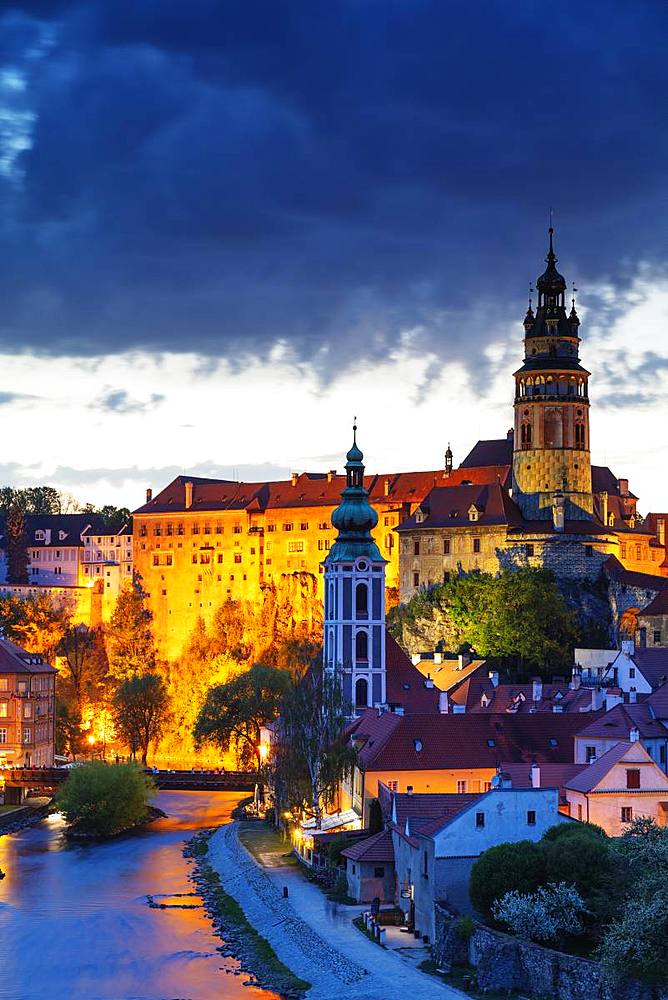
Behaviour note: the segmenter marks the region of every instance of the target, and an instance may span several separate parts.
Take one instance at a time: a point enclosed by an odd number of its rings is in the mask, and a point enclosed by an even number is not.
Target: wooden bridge
[[[161,770],[145,769],[154,779],[159,789],[191,791],[226,791],[253,792],[259,780],[257,772],[186,770]],[[10,803],[16,801],[20,802],[26,790],[35,790],[55,792],[73,771],[69,767],[54,768],[23,768],[7,769],[1,772],[5,785],[5,802]]]

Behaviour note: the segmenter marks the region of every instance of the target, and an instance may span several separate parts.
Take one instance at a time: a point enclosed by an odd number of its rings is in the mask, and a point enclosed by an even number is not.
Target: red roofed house
[[[55,679],[57,671],[37,654],[29,653],[7,639],[0,638],[0,767],[37,766],[53,766],[55,742]]]
[[[577,773],[565,780],[563,787],[571,817],[600,825],[610,836],[619,836],[631,821],[641,816],[653,818],[660,826],[668,825],[668,778],[641,743],[636,732],[634,741],[620,741]]]
[[[394,851],[392,841],[392,834],[390,830],[384,830],[366,839],[362,840],[343,850],[342,855],[345,860],[349,896],[359,902],[370,902],[377,898],[386,903],[394,902],[396,880],[394,862]]]

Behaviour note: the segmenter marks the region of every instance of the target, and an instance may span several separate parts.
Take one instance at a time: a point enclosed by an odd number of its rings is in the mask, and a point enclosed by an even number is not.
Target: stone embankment
[[[18,807],[10,812],[0,815],[0,836],[15,833],[40,821],[52,812],[54,807],[50,801],[42,805],[38,806],[26,806]]]

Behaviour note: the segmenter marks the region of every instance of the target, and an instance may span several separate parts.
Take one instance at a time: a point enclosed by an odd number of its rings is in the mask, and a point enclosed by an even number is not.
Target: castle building
[[[524,321],[524,360],[515,374],[514,426],[505,439],[478,442],[456,472],[462,473],[456,483],[440,482],[396,529],[400,539],[400,600],[409,600],[420,587],[441,583],[457,572],[496,572],[505,567],[540,566],[552,569],[559,578],[595,579],[605,568],[662,577],[668,575],[663,518],[655,514],[646,525],[636,510],[637,498],[630,492],[628,480],[616,478],[607,467],[592,466],[590,458],[588,373],[579,359],[579,323],[574,300],[568,314],[565,303],[566,281],[557,270],[551,227],[545,270],[536,281],[538,296],[535,314],[531,300]]]

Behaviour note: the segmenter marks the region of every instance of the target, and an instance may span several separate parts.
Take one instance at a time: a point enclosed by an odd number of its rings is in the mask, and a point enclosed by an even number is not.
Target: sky
[[[528,285],[543,271],[550,211],[553,207],[559,269],[577,288],[584,365],[590,370],[592,460],[629,479],[643,511],[668,509],[665,431],[668,407],[668,62],[665,58],[668,7],[654,0],[569,2],[406,0],[111,0],[1,0],[0,22],[0,485],[53,484],[83,501],[139,506],[149,485],[155,492],[180,472],[253,480],[342,467],[356,414],[369,472],[441,468],[448,442],[458,464],[479,437],[503,437],[512,423],[513,372],[520,364]]]

